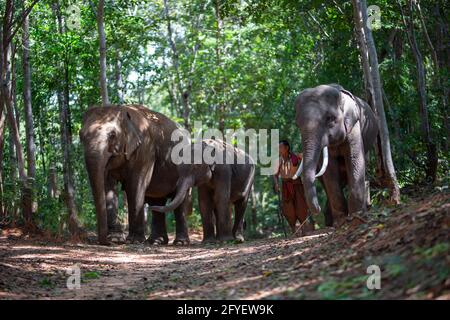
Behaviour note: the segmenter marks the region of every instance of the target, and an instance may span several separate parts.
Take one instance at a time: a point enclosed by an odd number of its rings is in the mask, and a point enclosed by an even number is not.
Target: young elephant
[[[154,206],[149,208],[155,211],[166,212],[177,208],[181,203],[190,187],[198,186],[198,197],[203,227],[203,242],[225,241],[234,239],[243,242],[243,221],[249,195],[254,179],[255,165],[250,156],[241,150],[220,140],[207,139],[190,145],[191,157],[187,157],[188,161],[177,166],[180,178],[177,189],[177,194],[171,203],[164,206]],[[195,165],[194,154],[203,155],[201,163]],[[234,205],[235,213],[235,219],[232,227],[231,205]],[[209,153],[210,157],[206,158]]]

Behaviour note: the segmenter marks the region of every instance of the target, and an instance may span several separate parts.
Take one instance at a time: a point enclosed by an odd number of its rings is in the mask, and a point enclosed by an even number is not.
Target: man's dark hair
[[[291,148],[289,142],[286,140],[282,140],[278,143],[282,144],[287,147],[290,152],[290,150]]]

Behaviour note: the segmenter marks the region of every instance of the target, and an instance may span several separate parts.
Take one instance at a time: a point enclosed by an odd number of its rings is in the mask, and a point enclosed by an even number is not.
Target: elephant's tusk
[[[321,176],[325,173],[328,163],[328,149],[326,145],[323,149],[323,161],[321,169],[315,176],[316,178]]]
[[[294,180],[296,180],[301,174],[303,170],[303,158],[299,166],[299,167],[296,172],[292,178]]]

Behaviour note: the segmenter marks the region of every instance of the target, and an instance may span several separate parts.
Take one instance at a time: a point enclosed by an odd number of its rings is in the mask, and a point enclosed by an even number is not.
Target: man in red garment
[[[301,225],[308,216],[308,209],[304,194],[304,189],[300,178],[293,181],[292,177],[296,172],[301,161],[301,154],[297,155],[291,151],[289,142],[285,140],[282,140],[279,145],[279,153],[280,155],[278,167],[274,176],[274,190],[277,194],[279,191],[278,177],[281,176],[282,184],[282,210],[283,214],[286,218],[293,233],[296,231],[296,222],[299,221]],[[302,226],[302,233],[308,232],[314,230],[314,224],[309,221]]]

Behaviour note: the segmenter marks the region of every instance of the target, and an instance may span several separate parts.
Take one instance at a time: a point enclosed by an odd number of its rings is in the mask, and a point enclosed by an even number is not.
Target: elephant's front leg
[[[339,171],[339,165],[337,157],[330,157],[328,166],[322,180],[324,185],[328,201],[327,205],[331,208],[332,219],[334,226],[340,226],[344,221],[347,214],[347,206],[342,186],[341,178]]]
[[[237,242],[244,242],[244,216],[247,205],[248,198],[248,194],[247,196],[243,198],[236,201],[234,205],[235,211],[235,219],[233,227],[233,235]],[[231,207],[230,210],[231,212]]]
[[[215,235],[214,218],[213,220],[214,209],[214,205],[213,198],[211,194],[212,190],[205,186],[198,186],[198,197],[199,209],[201,214],[203,230],[203,243],[211,243],[216,241]]]
[[[107,213],[108,233],[120,233],[123,231],[120,222],[118,218],[118,203],[117,182],[113,178],[107,177],[105,182],[105,186],[106,206]]]
[[[129,233],[127,237],[127,243],[141,243],[145,241],[145,218],[144,209],[145,191],[148,186],[148,179],[144,179],[140,178],[140,179],[133,180],[127,183],[128,188],[126,190],[127,197],[128,203],[129,227]]]
[[[129,233],[126,239],[127,243],[140,243],[145,241],[145,226],[144,203],[144,198],[143,191],[140,191],[133,188],[135,190],[126,190],[127,195],[129,216]]]
[[[220,187],[216,187],[214,197],[214,201],[216,216],[216,222],[217,240],[222,241],[228,241],[234,239],[232,232],[232,218],[230,212],[230,197],[229,184],[227,189],[227,186]]]
[[[358,124],[353,127],[351,134],[349,134],[348,139],[349,143],[346,152],[347,156],[345,160],[345,164],[347,173],[349,189],[349,198],[348,202],[349,212],[350,215],[356,213],[366,210],[365,183],[365,161],[363,141],[361,136],[360,125]]]
[[[190,196],[189,198],[189,192],[188,192],[183,202],[179,207],[174,210],[175,219],[176,223],[176,236],[173,242],[174,245],[188,245],[190,242],[187,225],[186,218],[187,211],[188,211],[192,201]]]

